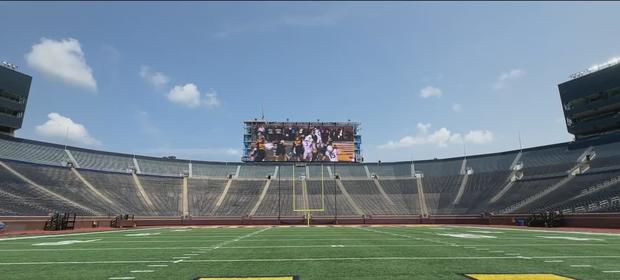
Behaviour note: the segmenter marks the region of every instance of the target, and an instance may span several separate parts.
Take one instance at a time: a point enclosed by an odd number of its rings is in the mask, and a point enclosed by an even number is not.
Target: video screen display
[[[331,123],[298,123],[276,122],[245,124],[251,136],[249,149],[246,153],[246,161],[288,161],[311,162],[355,162],[355,128],[353,124]]]

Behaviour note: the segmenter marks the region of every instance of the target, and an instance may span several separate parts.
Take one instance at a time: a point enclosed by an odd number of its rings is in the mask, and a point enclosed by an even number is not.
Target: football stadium
[[[267,280],[372,279],[432,279],[525,280],[620,279],[620,68],[620,59],[616,58],[572,75],[567,70],[554,95],[565,117],[559,125],[574,137],[571,141],[485,153],[439,158],[385,161],[365,159],[362,137],[376,132],[361,129],[365,119],[344,121],[340,119],[273,120],[246,114],[237,134],[224,136],[231,142],[241,142],[240,159],[227,161],[118,152],[113,149],[23,137],[20,130],[33,102],[41,95],[30,94],[41,75],[24,71],[12,63],[3,61],[0,72],[0,279],[259,279]]]

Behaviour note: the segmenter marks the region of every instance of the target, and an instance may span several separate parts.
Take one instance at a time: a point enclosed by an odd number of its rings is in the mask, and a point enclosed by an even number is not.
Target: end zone
[[[236,277],[232,276],[234,277],[201,277],[194,279],[197,280],[299,280],[298,276],[270,276],[248,277]]]
[[[464,274],[469,278],[475,280],[575,280],[575,279],[562,276],[554,274]]]

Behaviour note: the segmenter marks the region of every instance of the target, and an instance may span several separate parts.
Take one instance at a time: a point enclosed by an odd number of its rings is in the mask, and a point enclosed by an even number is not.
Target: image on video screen
[[[257,123],[250,126],[252,143],[247,153],[247,161],[253,161],[257,162],[266,161],[289,161],[312,162],[355,162],[355,147],[354,143],[355,135],[354,126],[350,125],[323,123]]]

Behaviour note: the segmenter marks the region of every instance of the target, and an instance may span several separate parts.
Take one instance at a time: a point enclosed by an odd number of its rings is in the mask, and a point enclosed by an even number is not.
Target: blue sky
[[[21,137],[119,152],[152,155],[176,155],[182,158],[236,161],[240,159],[243,120],[259,117],[261,104],[268,120],[307,120],[343,121],[351,119],[362,123],[363,151],[366,161],[389,161],[462,156],[464,145],[468,154],[495,152],[518,148],[519,132],[525,148],[571,140],[564,126],[557,84],[568,79],[568,75],[620,55],[619,18],[620,3],[419,3],[327,2],[211,3],[190,2],[178,3],[1,3],[0,58],[16,64],[33,79],[24,125],[17,135]]]

